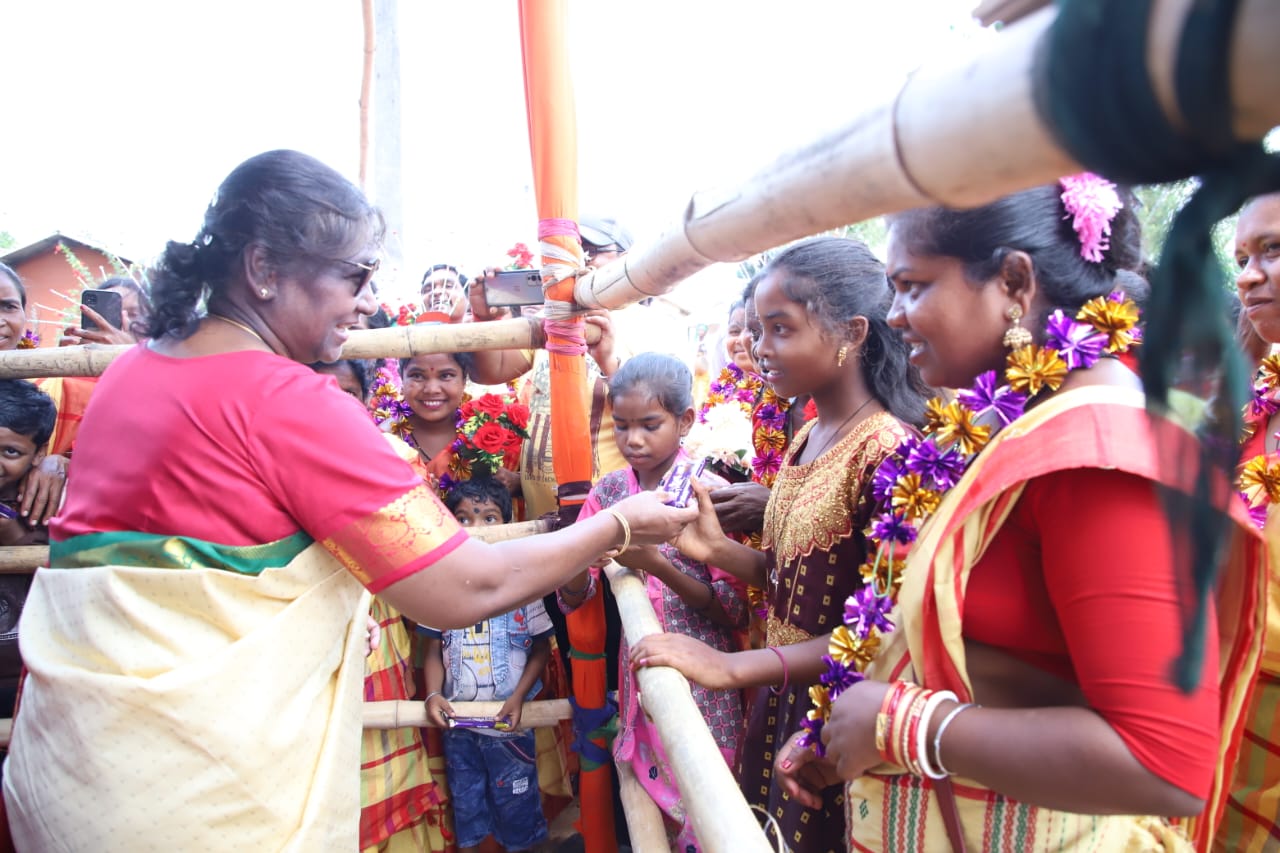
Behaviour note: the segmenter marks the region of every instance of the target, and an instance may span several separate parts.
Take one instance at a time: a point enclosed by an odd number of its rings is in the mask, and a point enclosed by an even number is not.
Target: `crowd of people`
[[[586,357],[593,486],[577,519],[552,533],[487,545],[465,531],[556,511],[548,357],[531,350],[422,355],[386,364],[341,359],[349,330],[392,322],[374,296],[383,221],[357,188],[317,160],[278,150],[245,161],[221,185],[194,241],[169,243],[144,289],[117,281],[131,304],[123,329],[68,330],[72,341],[140,341],[94,382],[0,380],[0,542],[50,544],[50,563],[31,580],[21,624],[23,679],[3,781],[7,820],[18,849],[205,849],[528,850],[546,842],[548,817],[572,795],[571,731],[521,727],[527,701],[568,695],[565,616],[609,592],[600,569],[613,559],[641,575],[663,632],[608,648],[619,718],[611,752],[659,807],[675,850],[703,849],[667,753],[638,693],[637,672],[656,665],[679,669],[741,791],[790,851],[1268,850],[1280,839],[1277,701],[1280,696],[1280,587],[1267,562],[1280,547],[1272,509],[1280,490],[1280,195],[1255,198],[1242,209],[1235,239],[1240,345],[1257,371],[1234,481],[1201,467],[1202,428],[1220,405],[1149,408],[1137,370],[1148,287],[1135,197],[1094,174],[1075,175],[964,212],[932,207],[891,216],[886,259],[849,237],[810,237],[774,253],[729,312],[722,373],[702,385],[683,359],[638,347],[601,311],[586,317],[601,333]],[[484,323],[506,315],[486,299],[490,270],[467,280],[453,264],[434,264],[422,278],[422,320]],[[361,731],[362,700],[421,700],[433,727]],[[579,230],[587,264],[606,265],[631,250],[631,235],[614,219],[585,220]],[[0,349],[16,347],[26,296],[17,273],[0,266]],[[1224,534],[1207,600],[1195,591],[1192,539],[1215,524]],[[711,457],[686,506],[670,504],[664,478]],[[500,703],[492,719],[454,713],[467,700]],[[704,435],[740,425],[727,453]],[[1195,524],[1172,523],[1170,506],[1190,507]]]

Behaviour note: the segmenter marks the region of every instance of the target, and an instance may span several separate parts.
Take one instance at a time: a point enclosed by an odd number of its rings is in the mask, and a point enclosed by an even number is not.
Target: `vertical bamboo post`
[[[359,181],[361,188],[367,191],[369,144],[369,106],[372,86],[374,55],[376,46],[373,7],[373,0],[362,0],[363,54],[359,109]]]
[[[654,801],[643,788],[629,764],[619,764],[614,767],[619,781],[621,798],[632,848],[639,851],[660,851],[667,853],[671,850],[662,813]]]
[[[655,724],[669,760],[686,810],[702,848],[711,853],[767,853],[771,849],[755,815],[744,799],[735,778],[714,740],[692,697],[687,680],[676,670],[665,667],[645,667],[636,672],[645,710]],[[604,569],[613,589],[628,645],[634,645],[643,637],[662,630],[648,597],[644,583],[637,574],[612,561]]]

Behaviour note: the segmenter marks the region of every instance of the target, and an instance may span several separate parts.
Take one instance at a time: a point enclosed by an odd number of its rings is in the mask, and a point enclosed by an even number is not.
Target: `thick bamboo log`
[[[38,567],[47,566],[49,557],[49,546],[35,546],[14,546],[0,547],[0,574],[15,574],[29,573]]]
[[[747,804],[729,767],[712,737],[700,712],[693,700],[687,680],[676,670],[665,667],[640,668],[636,675],[646,711],[654,722],[670,762],[686,810],[702,848],[713,853],[767,853],[771,849],[755,816]],[[611,561],[604,569],[616,598],[627,642],[634,646],[642,637],[662,631],[646,592],[644,583],[637,574]]]
[[[366,702],[363,707],[363,728],[368,729],[391,729],[405,727],[427,727],[436,725],[427,718],[425,704],[421,701],[394,701]],[[551,727],[560,721],[572,718],[572,707],[568,699],[527,701],[522,708],[520,729]],[[503,702],[455,702],[451,704],[457,716],[494,717],[501,710]]]
[[[342,358],[404,358],[425,353],[512,349],[537,349],[545,346],[545,337],[540,320],[533,318],[515,318],[484,323],[476,323],[399,326],[373,330],[353,329],[343,349]],[[84,345],[54,348],[0,352],[0,378],[35,378],[57,376],[79,377],[100,375],[115,358],[128,350],[127,346]],[[599,327],[587,325],[584,334],[589,345],[599,341]]]
[[[660,851],[670,853],[671,849],[668,840],[663,816],[658,806],[643,788],[629,763],[615,764],[615,770],[618,776],[620,795],[632,849],[646,853],[650,851]]]
[[[552,522],[539,519],[537,520],[485,527],[475,527],[467,529],[468,534],[473,538],[490,543],[494,543],[522,538],[552,531]]]
[[[695,193],[678,221],[648,246],[635,248],[622,259],[577,281],[574,300],[583,306],[613,308],[667,292],[686,277],[715,262],[734,262],[797,239],[884,214],[936,203],[962,208],[978,206],[1012,192],[1047,183],[1081,168],[1055,141],[1033,105],[1032,66],[1055,11],[1049,7],[1030,14],[1005,31],[984,51],[961,63],[923,68],[908,79],[894,99],[871,106],[839,131],[784,156],[739,186]],[[1280,38],[1280,21],[1273,0],[1243,0],[1231,45],[1233,127],[1238,140],[1258,140],[1280,122],[1280,64],[1266,58]],[[1172,97],[1173,60],[1189,0],[1163,0],[1157,4],[1150,30],[1148,68],[1167,115],[1176,120]]]
[[[422,727],[435,726],[426,718],[425,705],[420,701],[384,701],[365,703],[363,709],[363,728],[368,729],[390,729],[404,727]],[[528,701],[522,708],[521,729],[535,728],[551,726],[562,720],[572,718],[572,707],[567,699]],[[460,702],[451,704],[458,716],[494,716],[501,708],[502,702]],[[9,718],[0,718],[0,748],[7,748],[10,742],[13,721]]]
[[[48,546],[9,546],[0,548],[0,574],[25,573],[48,564],[49,554]],[[542,520],[529,521],[488,527],[469,528],[468,532],[471,537],[490,543],[512,540],[548,532],[552,529],[551,522]]]

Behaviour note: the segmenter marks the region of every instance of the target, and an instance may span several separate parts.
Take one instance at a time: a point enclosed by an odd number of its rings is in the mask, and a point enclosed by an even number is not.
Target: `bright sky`
[[[242,159],[270,148],[291,147],[311,153],[355,179],[358,173],[358,110],[363,38],[359,0],[222,0],[216,3],[109,0],[0,3],[6,129],[0,147],[0,226],[23,244],[56,231],[92,239],[136,260],[154,257],[167,239],[191,240],[216,185]],[[642,243],[674,222],[695,190],[742,181],[783,151],[803,145],[891,96],[911,69],[991,37],[967,17],[976,0],[648,0],[568,0],[579,133],[580,209],[625,220]],[[516,4],[511,0],[400,0],[403,224],[394,236],[404,260],[399,287],[413,293],[426,265],[446,260],[472,270],[505,261],[505,250],[518,241],[534,243],[536,225],[526,130]],[[740,285],[726,266],[700,274],[677,289],[676,298],[707,309],[724,305]]]

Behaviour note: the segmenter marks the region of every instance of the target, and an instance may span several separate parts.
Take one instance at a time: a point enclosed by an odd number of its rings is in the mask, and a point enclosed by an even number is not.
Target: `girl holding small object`
[[[692,376],[683,362],[671,356],[647,353],[629,359],[612,378],[609,396],[614,415],[614,439],[630,467],[606,475],[592,490],[579,516],[580,521],[609,510],[627,496],[657,489],[673,466],[692,462],[679,444],[693,423]],[[741,633],[748,623],[748,609],[741,581],[715,567],[690,558],[668,545],[623,548],[615,558],[621,563],[644,574],[650,601],[665,632],[691,637],[725,653],[742,647]],[[616,763],[630,762],[638,780],[674,826],[679,850],[699,849],[656,730],[641,709],[625,641],[619,655],[620,731],[612,746]],[[743,697],[738,690],[713,690],[694,685],[692,694],[728,764],[735,762],[743,729]],[[592,569],[559,588],[560,603],[567,613],[597,594],[600,569]]]

